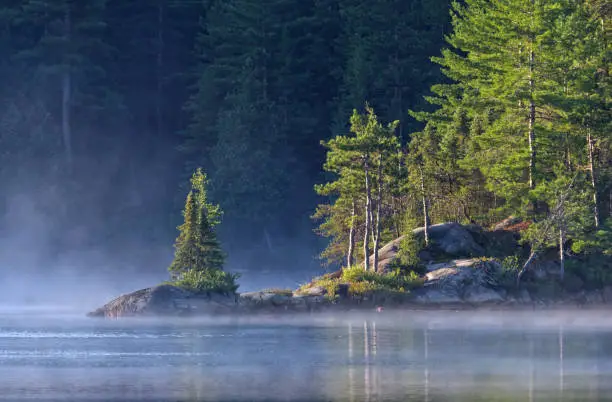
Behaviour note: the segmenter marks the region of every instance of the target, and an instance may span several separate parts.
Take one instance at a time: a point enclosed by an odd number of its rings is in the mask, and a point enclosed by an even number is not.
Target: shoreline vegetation
[[[430,107],[409,114],[423,129],[403,137],[400,121],[382,122],[368,103],[362,112],[354,109],[347,132],[320,143],[328,151],[324,167],[328,181],[314,188],[324,201],[312,216],[318,224],[317,232],[330,240],[321,257],[327,265],[337,269],[295,289],[270,289],[259,292],[237,294],[239,276],[223,271],[225,256],[214,231],[223,216],[220,207],[207,200],[207,176],[199,168],[193,175],[175,247],[175,258],[170,267],[172,279],[164,285],[123,296],[90,315],[115,316],[152,313],[171,314],[272,311],[312,311],[323,308],[423,307],[510,307],[564,305],[603,305],[612,301],[612,64],[610,12],[596,2],[533,2],[468,0],[452,5],[452,32],[448,36],[448,45],[435,60],[446,78],[431,88]],[[524,14],[532,16],[528,24],[518,23]]]

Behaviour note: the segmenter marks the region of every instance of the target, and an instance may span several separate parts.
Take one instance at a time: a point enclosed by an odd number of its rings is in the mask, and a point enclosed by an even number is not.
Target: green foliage
[[[591,252],[593,253],[582,254],[567,261],[567,272],[581,279],[584,283],[584,287],[588,289],[600,289],[607,286],[612,286],[612,256],[603,254],[602,252]]]
[[[328,298],[332,300],[336,300],[339,285],[344,284],[348,284],[348,291],[349,295],[362,295],[374,292],[392,292],[405,293],[417,287],[422,286],[425,280],[413,271],[407,272],[403,270],[397,269],[389,273],[381,274],[370,271],[365,271],[361,266],[351,266],[353,267],[344,268],[341,277],[335,279],[325,276],[318,278],[306,287],[320,286],[326,290]],[[298,292],[302,291],[306,288],[302,286]]]
[[[218,205],[208,202],[208,193],[207,188],[209,183],[208,178],[201,168],[197,168],[193,174],[190,181],[192,190],[196,197],[196,204],[204,208],[205,209],[201,212],[206,214],[206,219],[211,228],[216,227],[221,221],[223,213]]]
[[[522,267],[521,257],[517,255],[511,255],[505,257],[501,262],[501,269],[497,272],[495,280],[496,284],[500,287],[507,290],[516,288],[517,277]]]
[[[350,134],[337,136],[322,143],[328,150],[324,169],[334,175],[335,180],[314,187],[317,193],[331,198],[330,204],[320,205],[314,217],[323,220],[319,227],[319,233],[332,238],[330,246],[322,255],[337,257],[336,263],[347,254],[338,254],[336,248],[340,247],[345,253],[348,248],[348,233],[351,229],[355,232],[359,232],[362,245],[364,240],[369,241],[370,233],[364,233],[367,216],[367,201],[383,204],[390,202],[388,198],[382,199],[383,195],[397,191],[397,183],[393,182],[394,169],[398,163],[399,140],[395,132],[399,122],[395,121],[385,126],[379,121],[372,108],[366,105],[366,114],[361,114],[355,109],[351,118]],[[379,184],[382,191],[380,200],[375,194]],[[381,222],[390,216],[381,216]],[[366,187],[366,180],[369,184],[369,191]],[[374,233],[371,226],[369,232]],[[371,218],[373,224],[377,223]]]
[[[169,283],[198,294],[207,294],[211,293],[228,294],[235,294],[239,286],[236,282],[239,278],[241,274],[233,274],[217,269],[210,269],[205,271],[195,270],[189,270],[181,274],[180,279]]]
[[[170,266],[169,270],[175,278],[179,278],[187,272],[192,271],[220,271],[223,267],[225,256],[209,219],[209,212],[212,212],[213,223],[217,223],[220,216],[220,207],[208,203],[206,195],[206,184],[205,175],[198,169],[194,174],[192,180],[192,188],[187,197],[184,212],[184,223],[178,228],[180,232],[175,243],[175,256]]]
[[[394,267],[400,268],[407,271],[414,271],[422,274],[423,268],[419,254],[425,247],[424,238],[417,236],[411,231],[408,231],[403,237],[398,246],[398,251],[395,259],[392,263]]]
[[[426,99],[438,109],[431,112],[410,112],[414,117],[425,124],[424,130],[413,135],[407,159],[410,174],[405,188],[418,191],[420,185],[424,199],[432,200],[431,215],[436,219],[470,222],[476,217],[480,223],[490,223],[510,213],[534,221],[522,235],[522,240],[536,253],[552,247],[570,246],[574,253],[606,252],[609,248],[609,230],[601,224],[602,204],[598,198],[607,187],[604,183],[610,160],[610,83],[609,66],[610,43],[606,18],[592,17],[598,13],[585,2],[544,2],[468,0],[452,4],[452,33],[448,37],[449,48],[442,51],[441,57],[434,58],[450,81],[432,86],[433,96]],[[450,211],[462,212],[453,216]]]
[[[612,220],[608,220],[605,224],[591,232],[586,234],[580,238],[573,241],[571,247],[572,252],[579,254],[585,254],[600,253],[606,256],[612,256]]]
[[[342,134],[345,130],[347,121],[353,109],[360,107],[367,101],[379,112],[382,119],[386,121],[402,121],[398,129],[400,138],[406,140],[411,132],[420,125],[410,120],[406,112],[407,108],[424,104],[422,96],[430,85],[440,78],[440,72],[431,62],[430,57],[436,54],[443,43],[443,36],[449,21],[448,8],[450,0],[393,0],[381,2],[341,0],[337,2],[342,21],[342,30],[337,40],[337,51],[341,56],[339,80],[340,87],[335,107],[333,134]]]

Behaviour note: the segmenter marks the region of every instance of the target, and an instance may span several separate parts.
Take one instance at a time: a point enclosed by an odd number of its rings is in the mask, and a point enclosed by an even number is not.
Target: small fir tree
[[[206,196],[206,175],[198,168],[191,178],[192,188],[187,197],[184,212],[184,223],[178,227],[180,233],[175,242],[175,256],[169,268],[174,279],[181,278],[187,271],[197,271],[204,272],[222,270],[225,257],[214,231],[214,225],[218,224],[221,214],[219,206],[208,203]]]

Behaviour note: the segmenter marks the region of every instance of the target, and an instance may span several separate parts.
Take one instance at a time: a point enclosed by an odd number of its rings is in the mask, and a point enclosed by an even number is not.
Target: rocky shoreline
[[[254,292],[231,296],[216,295],[211,298],[193,295],[186,298],[170,298],[164,303],[157,302],[153,304],[143,298],[134,303],[135,293],[141,292],[154,293],[161,292],[158,286],[121,296],[108,304],[87,314],[89,317],[100,318],[147,317],[190,317],[199,316],[259,314],[287,314],[358,311],[392,311],[397,310],[410,311],[455,310],[505,311],[585,309],[612,309],[612,289],[580,292],[566,299],[526,299],[522,300],[513,297],[499,302],[484,302],[480,303],[456,302],[424,303],[416,301],[409,295],[372,294],[364,298],[339,300],[332,302],[321,296],[286,296],[264,292]]]
[[[515,221],[508,221],[488,232],[478,227],[449,223],[432,225],[430,235],[434,246],[420,252],[419,257],[423,264],[422,284],[404,291],[378,291],[360,292],[351,288],[352,284],[342,282],[340,271],[318,278],[296,290],[268,290],[238,294],[196,294],[170,284],[164,284],[122,295],[87,315],[91,317],[112,318],[142,316],[187,316],[233,314],[292,314],[304,312],[362,310],[401,309],[405,310],[458,309],[515,310],[587,308],[609,308],[612,304],[612,287],[589,288],[577,277],[560,280],[558,262],[548,259],[535,262],[520,287],[516,287],[516,272],[504,265],[501,259],[520,250],[517,234],[507,228]],[[384,274],[397,256],[401,237],[385,245],[379,252],[380,261],[377,271]],[[317,285],[317,279],[336,279],[334,290]],[[413,234],[420,236],[423,229],[416,229]],[[446,257],[440,262],[440,256]]]
[[[388,310],[437,310],[441,309],[458,310],[520,310],[586,308],[612,308],[612,287],[595,290],[579,291],[559,297],[542,296],[539,289],[531,291],[526,288],[510,292],[493,282],[493,275],[501,266],[495,260],[465,259],[430,265],[423,286],[408,292],[395,292],[381,291],[355,295],[340,293],[331,298],[322,287],[314,287],[292,292],[269,290],[231,295],[212,294],[199,295],[168,284],[156,286],[120,296],[87,315],[91,317],[110,318],[144,316],[195,316],[241,314],[285,314],[344,311],[355,310],[375,311],[381,308]]]

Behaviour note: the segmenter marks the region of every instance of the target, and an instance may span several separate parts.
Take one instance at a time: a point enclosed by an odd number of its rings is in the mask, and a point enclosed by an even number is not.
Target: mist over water
[[[28,398],[66,400],[282,400],[374,401],[383,400],[437,401],[548,400],[583,401],[612,399],[612,323],[609,312],[591,311],[541,312],[393,312],[334,315],[326,314],[283,317],[225,317],[182,319],[91,320],[69,311],[53,312],[28,310],[0,312],[0,396],[9,400]]]

